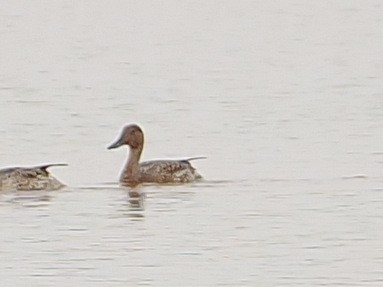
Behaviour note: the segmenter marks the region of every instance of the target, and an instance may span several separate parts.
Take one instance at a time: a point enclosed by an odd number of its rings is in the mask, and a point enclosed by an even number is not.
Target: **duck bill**
[[[107,149],[114,149],[119,147],[123,145],[124,144],[121,138],[119,139],[113,143],[109,146],[108,145]]]

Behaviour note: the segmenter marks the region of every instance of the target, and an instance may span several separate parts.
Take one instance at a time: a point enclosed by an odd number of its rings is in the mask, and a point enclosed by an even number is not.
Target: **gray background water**
[[[60,192],[0,193],[0,286],[383,286],[383,168],[383,25],[383,3],[379,1],[37,1],[3,1],[0,13],[0,156],[1,166],[37,164],[43,162],[68,162],[70,167],[51,169],[68,187]],[[117,180],[127,150],[106,151],[105,147],[115,138],[124,124],[131,122],[142,124],[146,134],[144,159],[206,155],[208,159],[193,162],[206,179],[203,183],[180,186],[148,186],[142,188],[144,205],[139,209],[129,202],[127,191],[118,186]]]

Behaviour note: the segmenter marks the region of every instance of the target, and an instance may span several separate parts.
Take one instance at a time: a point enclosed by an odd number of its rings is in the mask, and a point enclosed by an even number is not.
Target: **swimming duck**
[[[58,180],[49,173],[47,169],[52,166],[65,166],[68,164],[45,164],[37,166],[29,167],[12,167],[8,168],[0,169],[0,190],[4,191],[7,190],[56,190],[66,186]]]
[[[112,149],[117,148],[123,145],[128,145],[130,149],[127,162],[120,175],[120,181],[122,185],[135,186],[141,183],[184,183],[191,182],[202,179],[202,177],[190,163],[191,160],[203,158],[205,157],[200,157],[188,158],[180,160],[158,160],[139,162],[141,154],[143,150],[144,140],[144,135],[142,130],[137,124],[131,124],[124,127],[118,139],[107,148]]]

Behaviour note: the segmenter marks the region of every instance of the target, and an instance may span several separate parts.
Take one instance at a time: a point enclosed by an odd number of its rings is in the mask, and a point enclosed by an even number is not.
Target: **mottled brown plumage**
[[[51,175],[47,169],[52,166],[65,166],[68,164],[46,164],[38,166],[30,167],[12,167],[8,168],[0,169],[0,191],[17,190],[56,190],[66,186]]]
[[[204,157],[198,157],[179,160],[156,160],[139,163],[144,143],[144,136],[141,129],[138,125],[132,124],[124,127],[120,137],[107,149],[113,149],[127,144],[130,148],[128,160],[120,176],[120,181],[123,185],[132,186],[142,183],[186,183],[202,179],[202,177],[189,162],[192,160],[202,158]]]

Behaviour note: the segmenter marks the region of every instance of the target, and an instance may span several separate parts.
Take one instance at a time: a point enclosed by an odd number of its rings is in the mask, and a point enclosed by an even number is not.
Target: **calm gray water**
[[[382,1],[127,1],[4,1],[0,13],[0,166],[36,164],[47,162],[68,162],[70,167],[51,169],[69,187],[59,192],[4,192],[0,194],[0,264],[1,286],[348,286],[383,286],[383,27],[383,5]],[[143,126],[146,136],[144,159],[175,158],[203,155],[209,158],[193,162],[206,179],[203,183],[177,186],[144,186],[139,204],[129,198],[128,191],[119,187],[117,179],[126,155],[126,149],[107,151],[106,146],[114,140],[123,125],[134,122]]]

